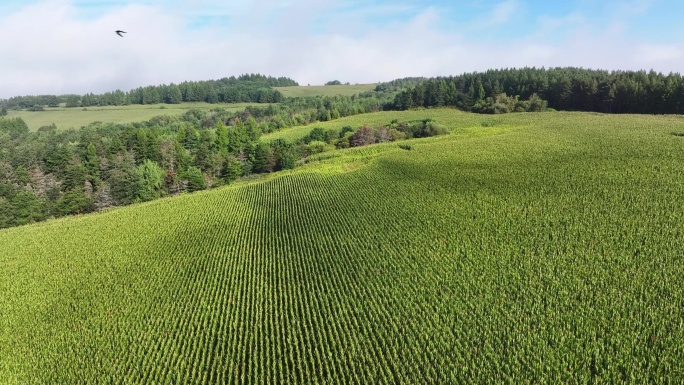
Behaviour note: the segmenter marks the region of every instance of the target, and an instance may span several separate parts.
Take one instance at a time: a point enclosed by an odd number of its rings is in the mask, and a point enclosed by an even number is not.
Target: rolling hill
[[[683,234],[684,148],[684,119],[676,116],[614,116],[585,113],[529,113],[490,117],[442,109],[405,112],[449,126],[451,135],[413,140],[409,152],[389,143],[318,154],[300,168],[220,188],[89,215],[0,230],[0,383],[419,383],[678,383],[684,380],[684,286]],[[387,123],[390,112],[343,118],[333,124]]]

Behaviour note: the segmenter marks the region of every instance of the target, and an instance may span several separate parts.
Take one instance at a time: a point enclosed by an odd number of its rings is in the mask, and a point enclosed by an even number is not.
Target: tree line
[[[197,81],[188,81],[177,84],[159,85],[154,85],[136,88],[126,92],[119,90],[98,94],[89,93],[82,95],[71,94],[67,95],[59,95],[18,96],[7,99],[0,100],[0,107],[4,109],[28,109],[39,110],[45,107],[56,107],[63,103],[67,107],[112,106],[135,104],[156,104],[160,103],[175,104],[186,102],[231,103],[247,102],[252,103],[276,103],[283,100],[283,95],[272,87],[297,86],[297,82],[289,78],[283,77],[274,77],[257,74],[245,74],[237,77],[233,76],[217,80]]]
[[[545,68],[531,68],[490,70],[483,72],[466,73],[458,76],[438,77],[421,80],[407,89],[397,93],[391,108],[402,110],[419,107],[428,107],[451,106],[470,111],[481,112],[511,112],[501,107],[504,97],[513,97],[520,101],[530,101],[531,110],[540,107],[540,100],[545,101],[549,108],[560,110],[617,113],[684,114],[684,80],[679,73],[671,73],[667,75],[653,71],[615,71],[595,70],[569,67],[544,69]]]

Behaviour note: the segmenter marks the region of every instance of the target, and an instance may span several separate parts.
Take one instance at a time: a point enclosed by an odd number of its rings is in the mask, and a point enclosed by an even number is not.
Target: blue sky
[[[614,70],[654,69],[663,72],[681,72],[684,67],[684,24],[680,20],[684,10],[684,2],[672,0],[581,0],[559,1],[523,0],[466,0],[462,1],[372,0],[139,0],[135,1],[81,0],[5,1],[0,2],[0,98],[30,94],[101,92],[117,89],[127,90],[144,85],[217,78],[249,72],[291,77],[303,84],[320,84],[333,79],[354,83],[379,82],[407,76],[436,76],[506,67],[540,66],[576,66]],[[124,38],[114,35],[116,28],[128,31]]]

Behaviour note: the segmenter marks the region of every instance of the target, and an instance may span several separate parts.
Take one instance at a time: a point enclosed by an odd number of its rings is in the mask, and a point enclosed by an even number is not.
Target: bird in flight
[[[122,37],[123,37],[122,33],[126,33],[126,32],[121,30],[117,30],[116,32],[115,30],[115,33]]]

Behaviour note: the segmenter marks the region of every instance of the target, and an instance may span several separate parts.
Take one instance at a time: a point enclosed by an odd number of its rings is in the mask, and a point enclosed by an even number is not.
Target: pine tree
[[[86,172],[87,178],[94,187],[98,185],[100,181],[100,160],[97,154],[96,148],[94,144],[90,143],[86,148],[86,152],[84,158],[84,164]]]
[[[228,154],[230,141],[228,134],[228,129],[220,119],[215,130],[215,147],[219,153],[225,156]]]
[[[192,192],[206,189],[206,183],[202,172],[198,167],[190,166],[184,174],[185,178],[188,182],[188,191]]]
[[[229,156],[225,160],[221,176],[227,182],[231,182],[235,180],[242,175],[243,171],[242,164],[237,158],[233,156]]]
[[[253,168],[254,172],[259,173],[265,173],[273,171],[273,156],[271,148],[268,144],[261,142],[256,145],[254,151],[253,164]]]

